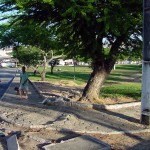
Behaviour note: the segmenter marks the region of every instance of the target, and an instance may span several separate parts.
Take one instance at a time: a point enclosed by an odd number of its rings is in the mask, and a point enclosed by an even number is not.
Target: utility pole
[[[76,80],[75,71],[75,64],[76,66],[75,62],[75,58],[73,58],[74,71],[74,80]]]
[[[143,0],[143,54],[142,71],[142,93],[141,110],[141,123],[146,125],[150,125],[150,0]]]

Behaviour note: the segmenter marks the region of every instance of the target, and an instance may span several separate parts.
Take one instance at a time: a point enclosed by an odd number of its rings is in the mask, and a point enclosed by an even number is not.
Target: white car
[[[2,62],[0,65],[0,67],[15,67],[15,63],[7,62]]]

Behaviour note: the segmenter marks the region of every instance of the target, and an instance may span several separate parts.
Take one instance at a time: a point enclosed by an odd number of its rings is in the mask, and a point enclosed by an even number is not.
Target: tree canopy
[[[64,53],[69,57],[79,56],[85,59],[91,59],[93,67],[93,71],[85,88],[81,99],[88,99],[90,100],[98,98],[100,89],[113,67],[116,61],[120,54],[132,54],[130,53],[140,54],[141,48],[142,18],[142,0],[132,0],[128,1],[116,0],[53,0],[15,0],[13,1],[7,0],[0,5],[0,9],[2,12],[11,10],[17,13],[8,17],[13,16],[14,22],[21,21],[22,25],[26,26],[32,24],[35,30],[38,25],[39,29],[44,27],[50,31],[53,35],[52,37],[57,41],[63,50]],[[106,53],[104,45],[110,48]],[[45,40],[48,40],[47,36]],[[48,33],[46,32],[44,35]]]

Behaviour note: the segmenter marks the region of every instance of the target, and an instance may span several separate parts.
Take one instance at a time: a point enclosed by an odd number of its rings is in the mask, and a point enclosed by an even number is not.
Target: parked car
[[[9,62],[2,62],[0,66],[1,67],[15,67],[15,63]]]

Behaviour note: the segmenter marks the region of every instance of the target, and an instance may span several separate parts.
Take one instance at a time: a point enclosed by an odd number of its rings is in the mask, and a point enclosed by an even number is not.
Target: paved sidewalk
[[[41,104],[43,98],[37,91],[31,83],[28,89],[30,89],[29,96],[29,100],[20,99],[14,90],[14,87],[19,85],[19,76],[17,75],[14,79],[12,83],[7,91],[3,97],[2,101],[0,103],[0,109],[1,117],[7,121],[21,126],[33,128],[46,128],[52,130],[67,131],[71,131],[83,133],[95,133],[108,134],[129,133],[148,132],[150,132],[150,126],[145,126],[140,124],[140,106],[110,110],[102,110],[98,111],[90,109],[87,110],[70,107],[58,106],[46,106]]]

